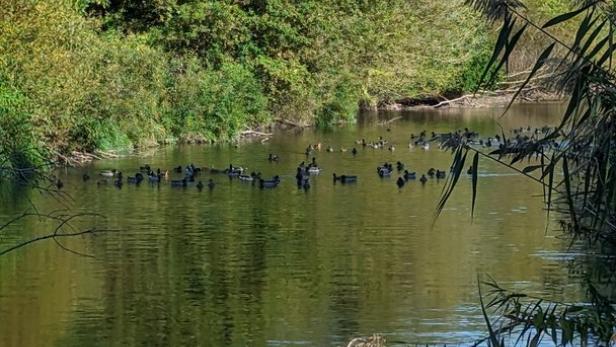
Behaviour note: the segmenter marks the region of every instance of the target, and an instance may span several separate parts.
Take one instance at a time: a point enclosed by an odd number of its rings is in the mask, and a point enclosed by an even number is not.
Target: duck
[[[381,166],[377,167],[377,172],[381,178],[382,177],[390,176],[393,170],[393,165],[392,165],[388,163],[384,163],[383,166]]]
[[[431,177],[433,177],[435,175],[436,171],[434,168],[430,168],[427,172],[427,175]]]
[[[199,191],[203,191],[202,190],[204,187],[204,183],[203,185],[202,181],[198,181],[197,185],[196,183],[196,187]]]
[[[85,182],[89,180],[90,178],[90,176],[86,173],[85,172],[82,176],[82,180]]]
[[[357,181],[358,176],[354,175],[345,175],[337,176],[334,172],[333,177],[334,184],[337,181],[339,181],[344,184],[349,183],[353,183]]]
[[[436,171],[436,178],[439,179],[444,179],[446,177],[446,173],[445,171],[437,170]]]
[[[404,172],[403,176],[405,180],[412,180],[416,179],[416,172],[409,172],[408,170],[404,170]]]
[[[384,167],[380,167],[377,172],[380,177],[387,177],[391,176],[391,170],[389,170],[389,168]]]
[[[64,187],[64,183],[59,179],[57,179],[55,183],[57,189],[60,190]]]
[[[308,171],[308,173],[312,174],[316,174],[320,173],[321,170],[322,169],[316,166],[310,166],[307,171]]]
[[[347,152],[347,149],[343,147],[341,147],[340,150],[340,152],[344,152],[342,153]]]
[[[231,164],[230,164],[228,169],[225,170],[228,175],[228,176],[235,177],[240,176],[245,170],[244,168],[240,167],[235,167]]]
[[[334,152],[334,150],[332,146],[328,146],[326,150],[326,151],[332,153],[330,152]]]
[[[174,171],[179,174],[183,173],[182,172],[182,167],[181,165],[179,166],[174,168]]]
[[[316,162],[316,158],[314,157],[313,156],[311,163],[308,165],[307,172],[311,174],[318,174],[321,170],[318,166]]]
[[[280,182],[280,177],[277,175],[270,180],[266,180],[260,179],[260,188],[273,188],[277,187]]]
[[[388,150],[392,152],[395,151],[395,146],[391,145],[388,147]]]
[[[470,165],[467,171],[467,174],[470,175],[474,174],[473,173],[473,167],[471,166]]]
[[[136,173],[134,177],[127,177],[127,183],[130,184],[134,184],[138,185],[142,182],[144,178],[143,174],[140,173]]]
[[[116,174],[116,170],[114,169],[110,169],[112,170],[104,170],[100,171],[99,175],[105,177],[112,177]]]
[[[400,171],[404,170],[405,166],[404,164],[399,161],[397,161],[396,166],[397,170]]]
[[[269,153],[268,159],[270,162],[275,161],[277,162],[279,160],[279,156],[271,153]]]
[[[353,156],[356,156],[358,152],[356,148],[354,147],[353,147],[351,152]]]
[[[402,177],[399,177],[396,182],[397,186],[400,188],[401,188],[406,184],[406,180]]]
[[[211,191],[215,186],[215,184],[213,180],[214,179],[209,179],[208,182],[208,187]]]
[[[422,175],[420,179],[420,183],[421,181],[422,185],[426,183],[428,179],[427,178],[424,173],[423,175],[422,173]]]

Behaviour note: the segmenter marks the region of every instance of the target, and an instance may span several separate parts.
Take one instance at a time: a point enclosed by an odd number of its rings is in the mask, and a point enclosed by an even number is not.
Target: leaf
[[[462,171],[464,167],[465,160],[469,150],[463,147],[459,147],[454,158],[451,177],[447,185],[443,189],[443,195],[437,206],[436,217],[441,213],[445,205],[453,191],[456,185]],[[463,150],[464,154],[462,155]]]
[[[522,85],[518,89],[514,95],[511,99],[505,110],[501,116],[502,118],[506,114],[519,95],[539,69],[544,66],[556,44],[555,41],[545,49],[541,54],[535,63],[535,64],[531,71]]]
[[[556,25],[560,23],[568,20],[574,17],[583,12],[597,3],[597,1],[595,1],[577,10],[571,12],[565,13],[553,18],[543,25],[542,28],[543,29]]]
[[[478,168],[479,154],[480,153],[476,152],[473,158],[472,169],[472,197],[471,216],[473,219],[474,215],[474,211],[476,198],[477,190],[478,172]]]
[[[476,92],[478,91],[481,85],[485,80],[486,77],[496,61],[500,53],[506,45],[508,37],[512,29],[515,24],[515,19],[509,24],[510,19],[507,17],[504,22],[495,45],[492,55],[489,60],[480,78],[475,91]],[[499,70],[494,70],[496,74]]]
[[[501,346],[501,345],[498,340],[498,338],[495,332],[492,327],[490,320],[487,314],[483,299],[483,295],[482,295],[480,282],[478,277],[477,281],[480,303],[482,311],[482,313],[488,329],[490,341],[491,343],[494,347]]]
[[[538,169],[543,167],[543,165],[531,165],[524,168],[523,168],[522,172],[525,173],[530,173]]]

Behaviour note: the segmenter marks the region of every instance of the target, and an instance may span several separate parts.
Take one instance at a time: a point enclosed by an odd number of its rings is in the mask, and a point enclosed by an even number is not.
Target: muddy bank
[[[472,108],[483,107],[496,107],[508,105],[511,101],[515,94],[515,91],[509,90],[503,91],[492,91],[474,94],[470,94],[455,96],[432,96],[412,98],[404,98],[397,100],[393,103],[379,105],[371,111],[377,111],[381,110],[388,111],[403,111],[421,108],[432,108],[436,109],[450,107],[468,107]],[[527,90],[519,94],[513,103],[531,103],[558,102],[566,100],[566,95],[551,92],[547,92],[536,90]]]

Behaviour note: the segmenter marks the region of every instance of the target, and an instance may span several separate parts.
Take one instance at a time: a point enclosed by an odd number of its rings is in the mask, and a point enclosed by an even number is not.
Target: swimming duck
[[[279,160],[279,156],[271,153],[269,153],[268,159],[271,163],[273,161],[277,161]]]
[[[430,168],[427,172],[427,175],[431,177],[433,177],[435,175],[436,171],[434,168]]]
[[[266,180],[260,179],[260,187],[263,188],[273,188],[277,187],[280,182],[280,179],[278,175],[276,175],[270,180]]]
[[[354,147],[351,152],[353,156],[357,155],[358,152],[356,148]]]
[[[89,180],[90,178],[90,176],[86,173],[84,173],[82,177],[82,180],[85,182]]]
[[[203,191],[202,190],[204,187],[204,183],[203,185],[202,181],[198,181],[197,185],[196,183],[196,187],[199,191]]]
[[[412,180],[416,179],[416,172],[409,172],[408,170],[404,170],[404,174],[403,176],[405,180]]]
[[[328,146],[326,150],[326,151],[332,153],[330,152],[334,152],[334,151],[333,147],[329,146]]]
[[[182,172],[182,167],[181,165],[179,166],[174,168],[174,171],[177,173],[181,174]]]
[[[436,174],[435,174],[437,179],[444,179],[446,177],[446,173],[445,171],[437,170],[436,169]]]
[[[321,169],[319,167],[315,166],[310,166],[307,171],[308,171],[308,173],[312,174],[316,174],[320,173]]]
[[[210,190],[214,188],[215,187],[215,183],[214,183],[213,179],[209,179],[208,182],[208,187]]]
[[[321,170],[318,166],[316,162],[316,158],[314,157],[313,156],[311,163],[308,165],[307,172],[311,174],[318,174]]]
[[[353,183],[357,181],[358,176],[354,175],[345,175],[337,176],[334,172],[333,177],[334,184],[337,181],[339,181],[344,184],[349,183]]]
[[[149,173],[151,170],[151,168],[149,164],[145,164],[144,166],[140,166],[140,171],[147,173]]]
[[[55,184],[57,189],[59,190],[63,188],[64,184],[60,179],[57,179]]]
[[[397,161],[396,166],[397,170],[400,171],[404,170],[405,166],[404,164],[399,161]]]
[[[113,169],[111,170],[104,170],[100,171],[99,175],[105,177],[113,177],[115,175],[116,171],[117,170]]]
[[[396,182],[397,186],[400,188],[402,188],[406,183],[405,179],[401,177],[399,177]]]
[[[420,181],[423,185],[424,184],[426,183],[428,179],[426,178],[425,174],[423,174],[420,179]]]
[[[391,170],[388,168],[384,167],[380,167],[377,172],[380,177],[387,177],[391,176]]]
[[[473,167],[471,166],[470,165],[467,171],[467,173],[468,175],[472,175],[473,171]]]
[[[137,174],[133,177],[127,177],[127,183],[130,184],[134,184],[138,185],[142,182],[144,178],[143,174],[139,173],[135,173]]]

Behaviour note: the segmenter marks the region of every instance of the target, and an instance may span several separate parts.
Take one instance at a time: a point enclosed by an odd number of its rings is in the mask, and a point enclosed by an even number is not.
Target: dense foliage
[[[148,146],[175,140],[196,140],[211,141],[235,139],[242,130],[280,119],[306,125],[328,125],[353,119],[360,106],[372,108],[404,98],[441,95],[454,96],[475,89],[484,64],[490,57],[493,36],[490,25],[473,9],[460,0],[410,2],[403,0],[346,1],[236,0],[78,0],[6,0],[0,8],[0,76],[2,99],[21,95],[21,110],[6,117],[3,122],[25,123],[22,130],[29,132],[29,147],[40,148],[44,145],[53,152],[64,153]]]

